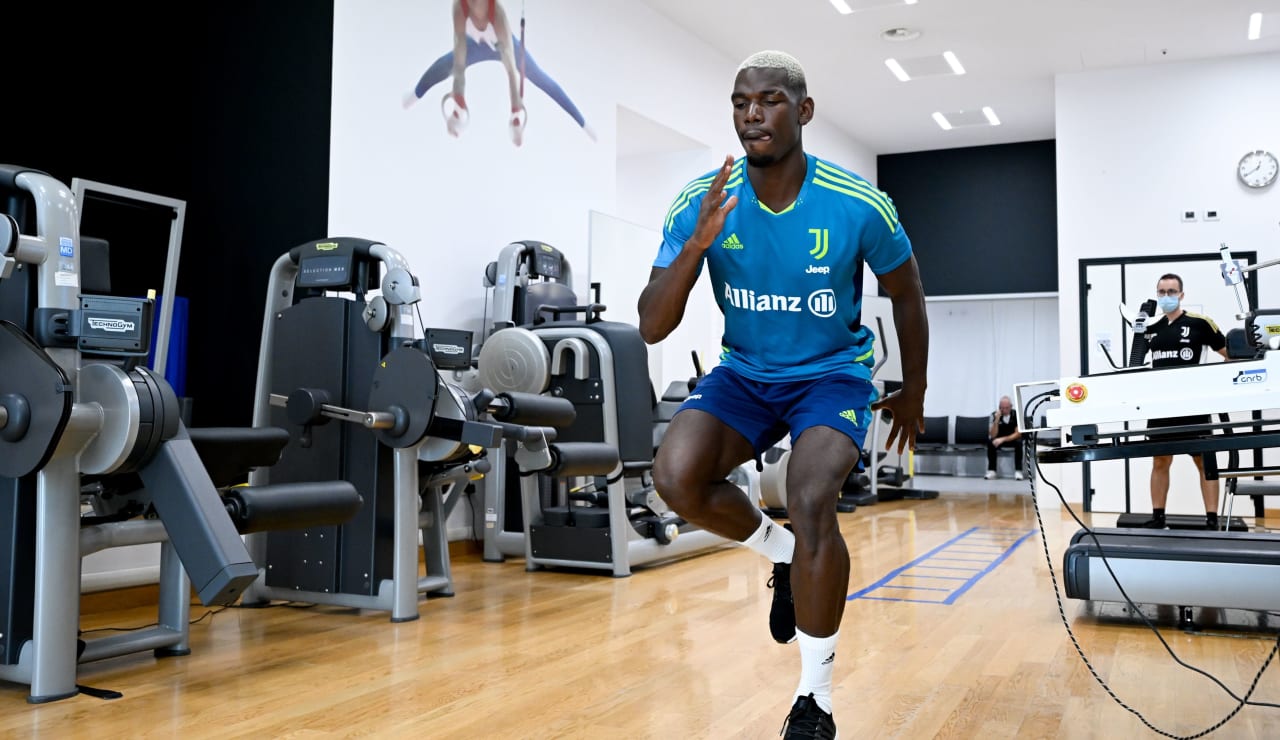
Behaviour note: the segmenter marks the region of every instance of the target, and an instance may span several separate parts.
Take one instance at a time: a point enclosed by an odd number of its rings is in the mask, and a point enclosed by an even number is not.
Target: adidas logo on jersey
[[[854,424],[854,426],[858,426],[858,417],[856,409],[849,409],[839,413],[839,416]]]
[[[744,246],[735,233],[731,233],[729,237],[722,241],[721,248],[732,250],[740,250],[744,249]]]

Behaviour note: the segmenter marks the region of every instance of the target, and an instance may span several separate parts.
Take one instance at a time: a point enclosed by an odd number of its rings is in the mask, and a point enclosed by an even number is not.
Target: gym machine
[[[534,240],[509,243],[486,271],[486,286],[493,289],[493,324],[478,353],[478,378],[486,387],[510,392],[549,395],[570,400],[576,409],[575,422],[559,431],[559,439],[583,444],[602,443],[614,451],[616,461],[600,474],[567,469],[553,475],[513,476],[510,446],[493,457],[494,470],[484,480],[484,557],[498,563],[508,556],[524,556],[528,571],[544,567],[576,567],[609,571],[616,577],[629,576],[634,567],[685,556],[733,543],[684,521],[667,507],[648,479],[662,420],[648,371],[647,348],[636,326],[602,320],[598,284],[594,303],[578,306],[569,263],[558,249]]]
[[[445,370],[470,367],[470,333],[422,327],[422,338],[415,339],[413,309],[421,297],[419,284],[402,255],[383,243],[347,237],[308,241],[277,258],[270,277],[260,350],[254,427],[284,427],[291,433],[277,465],[253,472],[251,483],[301,482],[330,477],[347,481],[363,494],[363,505],[347,524],[251,535],[247,540],[262,577],[244,593],[246,606],[274,599],[387,611],[393,623],[418,619],[418,595],[453,595],[446,522],[459,499],[490,468],[485,450],[510,445],[514,468],[524,472],[580,468],[583,456],[601,455],[597,446],[555,445],[556,427],[573,422],[574,407],[566,400],[481,389],[472,394],[444,379]],[[604,470],[616,466],[616,452],[604,450]],[[426,564],[426,575],[419,578],[419,532]]]
[[[1252,412],[1279,407],[1273,380],[1280,371],[1280,333],[1274,326],[1274,311],[1245,310],[1243,300],[1238,318],[1244,321],[1243,337],[1247,347],[1226,362],[1168,368],[1124,371],[1015,386],[1025,432],[1037,432],[1025,418],[1028,405],[1037,399],[1022,396],[1048,385],[1059,402],[1047,410],[1045,425],[1060,432],[1067,444],[1037,451],[1038,463],[1069,463],[1162,455],[1203,454],[1207,476],[1227,479],[1223,525],[1228,531],[1153,530],[1130,528],[1123,517],[1116,527],[1079,531],[1063,555],[1064,580],[1068,597],[1096,601],[1125,601],[1106,568],[1108,562],[1133,602],[1181,607],[1185,624],[1191,606],[1272,611],[1280,609],[1280,534],[1248,531],[1243,522],[1230,517],[1229,502],[1234,494],[1248,495],[1250,486],[1269,494],[1277,489],[1274,484],[1244,483],[1244,479],[1280,474],[1276,467],[1238,465],[1239,451],[1280,447],[1280,421],[1263,419],[1108,432],[1100,431],[1100,425],[1167,417]],[[1266,265],[1239,268],[1224,245],[1222,273],[1227,284],[1239,291],[1243,273]],[[1223,469],[1217,465],[1216,452],[1229,451],[1230,463]]]
[[[95,294],[105,276],[85,269],[76,195],[56,178],[32,169],[2,165],[0,183],[10,207],[34,222],[25,234],[12,214],[0,214],[0,679],[29,685],[28,702],[43,703],[77,695],[77,664],[150,649],[159,657],[188,654],[189,598],[193,588],[203,605],[231,605],[257,575],[240,533],[295,520],[338,521],[352,513],[359,497],[348,484],[320,483],[303,488],[242,488],[225,497],[205,466],[213,463],[223,478],[242,464],[271,464],[270,440],[256,432],[241,436],[250,448],[236,459],[218,457],[219,441],[237,437],[233,429],[191,434],[181,420],[177,398],[162,376],[139,364],[151,349],[154,300]],[[107,548],[161,542],[159,614],[156,627],[105,638],[79,640],[81,557]],[[83,516],[82,498],[90,499],[93,515]]]

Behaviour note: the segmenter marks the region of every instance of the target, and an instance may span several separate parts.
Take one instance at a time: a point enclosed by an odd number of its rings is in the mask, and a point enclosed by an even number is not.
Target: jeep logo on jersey
[[[809,265],[805,272],[808,274],[823,274],[825,275],[830,273],[830,266]]]
[[[814,292],[809,295],[807,303],[811,313],[818,317],[823,318],[832,317],[837,311],[835,295],[833,289],[823,289]]]

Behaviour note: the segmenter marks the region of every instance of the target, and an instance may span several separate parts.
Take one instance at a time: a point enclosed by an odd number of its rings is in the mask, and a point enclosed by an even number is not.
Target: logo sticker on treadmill
[[[1078,403],[1082,402],[1086,399],[1088,394],[1086,386],[1080,383],[1070,383],[1065,390],[1065,394],[1068,400],[1073,403]]]
[[[1245,370],[1238,372],[1232,382],[1235,385],[1265,383],[1267,380],[1267,373],[1266,369],[1256,369],[1254,370]]]

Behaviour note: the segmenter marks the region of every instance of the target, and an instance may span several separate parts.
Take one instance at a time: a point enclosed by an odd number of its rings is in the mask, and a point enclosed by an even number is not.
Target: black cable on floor
[[[1039,466],[1034,454],[1024,456],[1024,467],[1029,467],[1028,474],[1032,499],[1041,535],[1043,549],[1050,574],[1060,618],[1077,653],[1095,680],[1117,704],[1135,716],[1147,727],[1158,734],[1179,740],[1192,740],[1209,734],[1222,727],[1247,705],[1275,708],[1280,708],[1280,704],[1250,701],[1263,674],[1280,650],[1280,634],[1277,635],[1276,643],[1251,682],[1243,698],[1238,696],[1216,677],[1200,668],[1190,665],[1177,656],[1158,629],[1133,602],[1123,588],[1102,551],[1102,546],[1092,529],[1083,523],[1066,501],[1060,489],[1049,481],[1039,476]],[[1158,728],[1141,713],[1121,700],[1096,671],[1084,653],[1066,616],[1061,593],[1047,542],[1047,537],[1039,506],[1035,483],[1038,477],[1053,489],[1072,518],[1093,540],[1098,549],[1101,560],[1127,604],[1154,634],[1177,664],[1210,679],[1238,703],[1226,716],[1212,726],[1192,735],[1180,736]],[[1033,452],[1035,445],[1035,433],[1032,437]],[[1047,397],[1035,407],[1046,402]]]

